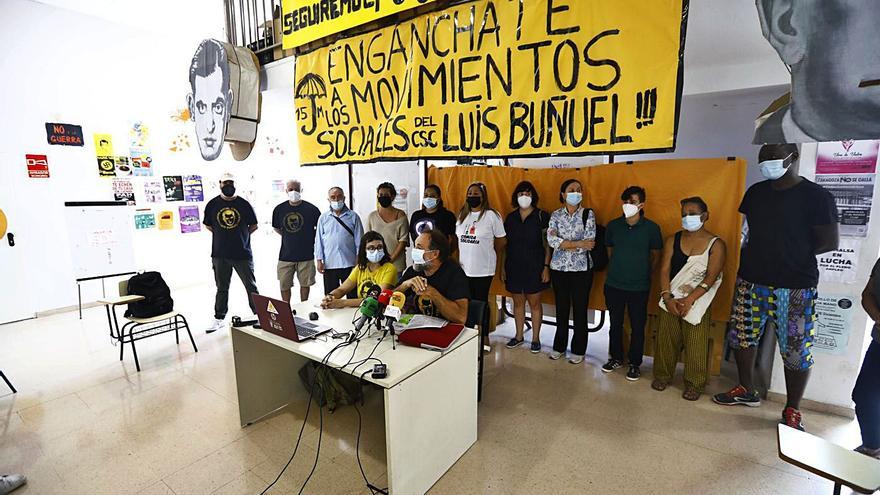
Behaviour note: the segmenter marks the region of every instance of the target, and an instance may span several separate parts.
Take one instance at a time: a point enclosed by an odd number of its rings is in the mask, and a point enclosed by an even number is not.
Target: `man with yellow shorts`
[[[278,205],[273,211],[272,224],[274,229],[282,238],[277,271],[283,300],[289,303],[295,275],[300,285],[300,297],[302,302],[308,300],[311,286],[315,285],[316,273],[314,246],[317,224],[321,212],[314,205],[301,199],[301,184],[295,180],[289,180],[287,184],[288,200]]]

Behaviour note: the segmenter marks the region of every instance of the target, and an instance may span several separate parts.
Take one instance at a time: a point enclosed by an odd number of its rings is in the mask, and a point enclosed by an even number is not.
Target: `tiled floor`
[[[274,480],[290,456],[301,427],[306,404],[294,404],[275,417],[242,430],[239,426],[230,338],[227,331],[207,336],[203,330],[212,306],[212,287],[176,291],[177,308],[190,317],[199,351],[196,355],[185,338],[178,347],[170,334],[138,344],[143,372],[136,373],[129,351],[123,363],[109,339],[103,309],[89,309],[81,322],[74,312],[0,326],[0,365],[21,392],[0,396],[0,472],[24,472],[31,483],[15,494],[255,494]],[[770,402],[758,409],[721,408],[704,396],[696,405],[680,399],[680,381],[662,394],[650,390],[650,359],[640,382],[628,383],[621,372],[606,377],[599,369],[608,341],[601,335],[593,335],[585,365],[574,366],[529,353],[527,349],[507,350],[503,344],[512,332],[508,322],[493,338],[495,351],[487,358],[484,397],[479,410],[479,440],[430,491],[437,494],[688,493],[831,493],[831,484],[777,460],[775,430],[781,406]],[[349,407],[324,416],[319,461],[304,493],[335,494],[369,494],[355,458],[356,411]],[[372,395],[362,411],[364,419],[360,453],[366,475],[374,485],[386,487],[383,444],[381,395]],[[270,493],[296,493],[312,468],[318,446],[319,418],[314,407],[294,461]],[[858,427],[849,419],[807,412],[808,430],[850,448],[858,444]],[[728,388],[729,379],[711,378],[710,393]],[[546,346],[553,333],[547,328],[543,339]]]

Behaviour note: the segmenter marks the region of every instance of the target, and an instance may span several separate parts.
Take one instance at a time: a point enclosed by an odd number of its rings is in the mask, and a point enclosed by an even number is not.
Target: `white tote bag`
[[[708,271],[709,253],[717,238],[711,240],[703,254],[690,256],[682,269],[672,280],[670,287],[673,297],[677,299],[686,297],[705,280]],[[709,288],[708,292],[696,300],[684,320],[693,325],[699,324],[715,296],[722,282],[722,277],[720,273],[714,284]],[[661,297],[659,305],[663,310],[667,310],[665,303]]]

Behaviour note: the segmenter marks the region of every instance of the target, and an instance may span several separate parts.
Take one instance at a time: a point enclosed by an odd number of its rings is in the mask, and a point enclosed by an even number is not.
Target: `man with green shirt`
[[[663,241],[659,225],[644,217],[645,190],[638,186],[631,186],[624,191],[621,197],[624,215],[610,222],[606,228],[606,245],[612,249],[604,291],[606,303],[610,316],[609,352],[610,358],[602,368],[603,372],[609,373],[623,366],[624,357],[623,344],[623,332],[624,312],[628,310],[632,331],[628,356],[629,368],[626,378],[630,381],[637,381],[640,377],[640,368],[643,356],[648,297],[651,285],[651,273],[663,247]]]

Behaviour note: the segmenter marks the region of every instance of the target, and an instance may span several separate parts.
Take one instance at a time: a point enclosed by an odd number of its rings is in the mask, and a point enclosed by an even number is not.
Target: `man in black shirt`
[[[838,249],[837,211],[833,196],[820,186],[798,175],[798,151],[796,145],[764,145],[759,154],[762,175],[768,180],[753,185],[746,193],[738,210],[747,218],[748,234],[742,250],[732,309],[729,344],[735,351],[740,384],[728,392],[716,395],[713,401],[723,405],[760,406],[760,400],[751,378],[760,340],[766,326],[772,325],[777,334],[780,352],[783,358],[787,392],[787,403],[782,415],[784,425],[804,430],[799,405],[808,381],[813,361],[811,351],[817,317],[815,307],[819,274],[815,255]]]
[[[215,319],[212,325],[207,329],[207,333],[212,333],[222,328],[228,308],[228,295],[233,268],[244,285],[248,295],[248,301],[252,311],[256,313],[250,294],[258,292],[255,280],[253,258],[250,243],[250,236],[258,227],[255,213],[249,202],[235,194],[234,176],[227,173],[220,178],[221,194],[208,202],[205,208],[203,222],[212,234],[212,259],[217,291],[215,301]]]
[[[316,273],[314,247],[317,224],[320,212],[317,207],[301,198],[301,186],[300,181],[292,180],[287,183],[288,200],[278,205],[273,211],[272,226],[282,239],[277,270],[283,301],[290,301],[294,274],[298,278],[300,285],[300,296],[302,302],[308,300],[311,286],[315,284]]]
[[[437,229],[421,233],[416,239],[412,255],[414,264],[403,273],[399,287],[395,290],[406,293],[405,313],[419,313],[429,316],[440,317],[454,323],[464,324],[467,319],[469,290],[468,280],[463,270],[455,261],[449,260],[450,250],[446,236]]]

